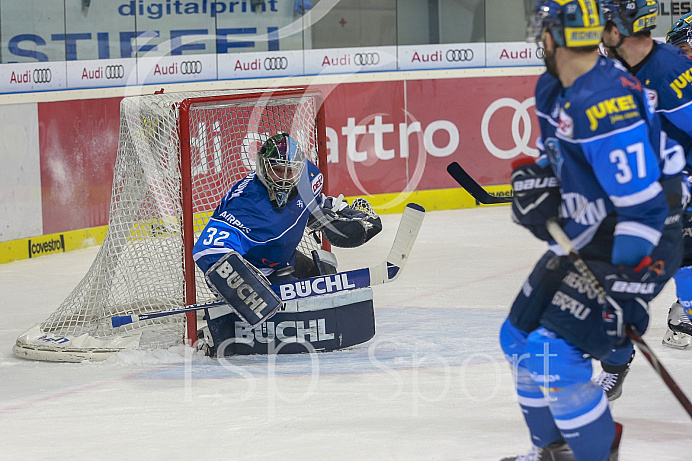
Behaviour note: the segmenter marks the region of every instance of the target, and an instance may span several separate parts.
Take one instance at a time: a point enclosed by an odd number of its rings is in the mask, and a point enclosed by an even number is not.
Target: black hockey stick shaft
[[[468,191],[472,197],[482,204],[493,204],[508,203],[512,202],[512,197],[504,197],[491,195],[479,184],[462,168],[460,164],[456,162],[452,162],[447,167],[447,171],[458,184]]]
[[[622,308],[608,295],[605,289],[588,267],[568,237],[559,224],[554,218],[550,218],[546,223],[547,229],[551,235],[564,251],[582,276],[587,279],[599,296],[603,296],[617,310]],[[647,359],[651,365],[680,403],[692,419],[692,404],[688,398],[652,350],[640,335],[631,326],[627,325],[625,329],[626,334],[637,346]]]

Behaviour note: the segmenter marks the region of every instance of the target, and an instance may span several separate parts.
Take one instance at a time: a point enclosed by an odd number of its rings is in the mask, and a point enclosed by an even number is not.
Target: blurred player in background
[[[687,159],[686,172],[692,172],[692,86],[685,80],[692,70],[692,59],[679,49],[653,40],[650,33],[656,26],[658,11],[658,2],[654,0],[606,0],[601,3],[607,22],[602,41],[608,52],[608,56],[618,60],[650,90],[648,95],[660,117],[664,132],[683,147]],[[675,348],[683,349],[689,347],[692,339],[692,324],[689,317],[692,313],[692,213],[688,211],[684,214],[685,246],[682,267],[675,276],[677,301],[670,308],[667,321],[668,329],[663,338],[663,344]],[[622,391],[621,386],[630,363],[620,363],[615,356],[612,361],[603,364],[603,372],[598,379],[607,389],[611,400],[618,397]],[[684,42],[689,50],[687,43],[688,19],[683,18],[674,25],[676,45]],[[625,357],[619,357],[621,362]]]
[[[679,265],[681,250],[680,204],[682,192],[681,171],[685,163],[682,148],[662,138],[659,119],[652,111],[640,82],[612,60],[599,55],[598,49],[606,21],[596,0],[550,1],[538,0],[528,30],[529,41],[541,41],[545,51],[546,72],[539,78],[536,89],[536,111],[541,126],[540,157],[535,163],[515,164],[511,182],[515,192],[512,205],[513,220],[531,231],[538,238],[549,242],[549,248],[523,285],[500,332],[500,344],[515,374],[519,402],[534,446],[529,454],[505,460],[560,460],[595,461],[616,460],[622,426],[613,421],[604,389],[592,381],[592,357],[601,361],[618,349],[631,356],[631,343],[623,337],[624,325],[630,325],[642,334],[648,326],[648,303],[663,287]],[[549,234],[544,223],[549,218],[557,218],[583,258],[621,310],[597,296]],[[644,286],[648,289],[627,293],[621,286]],[[679,207],[669,208],[668,198]]]
[[[667,33],[666,42],[683,50],[688,56],[692,56],[692,46],[690,46],[692,38],[692,13],[688,13],[680,18]]]

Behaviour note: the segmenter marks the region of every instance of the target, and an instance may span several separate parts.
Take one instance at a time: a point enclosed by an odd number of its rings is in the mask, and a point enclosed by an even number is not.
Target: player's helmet
[[[256,174],[268,191],[270,200],[278,209],[284,206],[297,195],[297,186],[306,162],[304,153],[296,141],[286,133],[280,133],[271,137],[264,142],[257,156],[256,165]]]
[[[683,43],[687,43],[690,44],[692,37],[692,13],[688,13],[680,18],[673,26],[668,33],[666,37],[666,42],[671,44],[677,46]]]
[[[535,5],[533,17],[529,21],[527,28],[527,41],[534,42],[540,41],[544,30],[550,31],[556,45],[571,48],[590,47],[599,45],[605,24],[604,18],[597,0],[574,0],[570,1],[560,0],[538,0]]]
[[[658,0],[602,0],[601,5],[606,20],[614,23],[618,28],[621,35],[626,37],[642,32],[651,30],[655,28],[658,14]]]

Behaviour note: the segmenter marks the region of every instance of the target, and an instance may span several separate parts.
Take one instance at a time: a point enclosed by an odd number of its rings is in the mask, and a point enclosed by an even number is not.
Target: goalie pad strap
[[[205,277],[210,287],[234,309],[241,319],[253,327],[263,322],[268,318],[283,304],[271,288],[269,283],[259,271],[250,265],[236,252],[230,252],[224,256],[207,271]]]

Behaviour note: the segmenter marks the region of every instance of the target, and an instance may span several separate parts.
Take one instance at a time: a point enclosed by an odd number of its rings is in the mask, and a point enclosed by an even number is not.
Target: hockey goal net
[[[183,343],[186,332],[190,344],[196,339],[196,313],[162,317],[112,328],[112,316],[148,313],[198,303],[212,302],[215,298],[192,258],[192,246],[219,201],[234,184],[254,169],[255,154],[268,136],[285,131],[297,139],[310,160],[320,166],[326,178],[325,130],[321,95],[313,90],[273,90],[168,93],[124,98],[121,103],[119,143],[115,167],[107,235],[89,271],[52,315],[20,336],[14,348],[16,356],[37,360],[62,361],[99,360],[121,350],[130,348],[151,349]],[[306,233],[299,249],[307,254],[321,245],[315,237]]]

